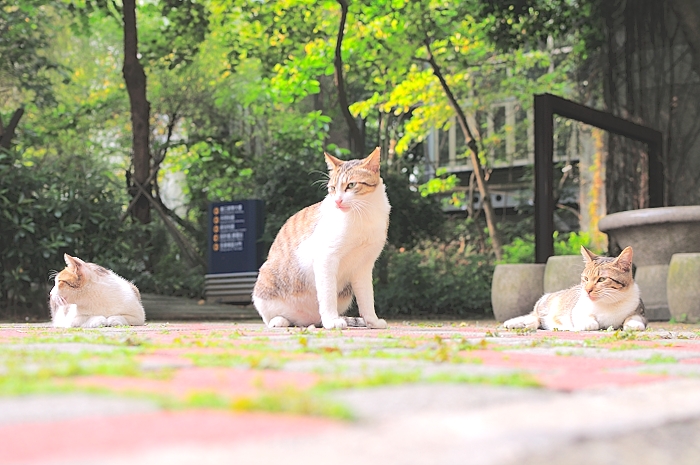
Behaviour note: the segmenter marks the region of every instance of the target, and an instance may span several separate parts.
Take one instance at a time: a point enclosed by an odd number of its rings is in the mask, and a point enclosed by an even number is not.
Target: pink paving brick
[[[535,378],[547,388],[556,390],[569,391],[615,387],[621,387],[658,382],[668,380],[668,376],[663,375],[639,373],[613,372],[594,370],[570,370],[556,371],[536,374]]]
[[[57,422],[23,424],[0,427],[0,463],[42,464],[48,461],[69,460],[97,460],[114,455],[176,445],[201,444],[223,444],[228,445],[252,439],[315,434],[341,427],[342,423],[326,419],[268,414],[236,414],[217,411],[196,410],[192,411],[160,412],[100,418],[96,417],[75,419]]]
[[[277,389],[288,387],[299,389],[306,389],[315,385],[318,381],[318,376],[312,373],[296,372],[287,372],[271,370],[251,370],[227,368],[186,367],[176,371],[170,379],[135,378],[100,376],[89,376],[74,378],[70,382],[79,386],[90,386],[103,387],[117,391],[151,392],[184,398],[196,392],[213,392],[230,397],[241,397],[254,395],[262,389]]]
[[[613,370],[619,369],[644,366],[642,363],[636,361],[587,357],[533,354],[479,350],[480,351],[463,352],[463,355],[478,358],[487,366],[499,366],[515,368],[528,372],[547,388],[551,389],[568,391],[617,386],[622,386],[658,382],[669,378],[664,375],[653,375],[641,373],[617,372]]]
[[[471,356],[481,359],[485,365],[504,366],[534,370],[565,369],[578,370],[607,369],[633,367],[641,365],[640,362],[626,360],[572,356],[521,353],[517,352],[481,350],[462,352],[466,356]]]

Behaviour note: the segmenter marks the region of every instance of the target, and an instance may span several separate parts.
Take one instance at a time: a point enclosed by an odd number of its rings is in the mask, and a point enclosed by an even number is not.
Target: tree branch
[[[334,78],[338,93],[338,99],[341,112],[345,120],[350,132],[351,146],[351,151],[357,155],[363,155],[364,147],[364,138],[353,116],[350,111],[343,73],[342,48],[342,43],[344,36],[344,31],[348,13],[348,4],[346,0],[336,0],[341,7],[341,16],[336,43],[334,61]]]
[[[433,73],[439,81],[451,106],[456,113],[457,119],[471,153],[471,159],[477,183],[482,200],[482,205],[494,252],[498,261],[502,258],[502,244],[498,231],[496,217],[491,201],[490,193],[485,178],[484,172],[479,157],[479,152],[476,140],[469,126],[465,115],[444,77],[440,68],[435,59],[430,46],[430,42],[427,37],[424,42],[428,57],[427,59],[432,69]]]
[[[695,72],[700,78],[700,8],[697,7],[697,2],[686,0],[670,0],[672,10],[673,10],[679,23],[692,54],[692,65]]]
[[[190,243],[186,236],[179,230],[172,220],[164,210],[159,202],[154,199],[150,193],[142,185],[135,181],[134,184],[138,189],[140,194],[150,203],[161,217],[163,222],[185,257],[190,266],[197,266],[195,265],[207,266],[205,261]]]
[[[6,128],[2,128],[2,123],[0,120],[0,148],[5,148],[3,149],[9,150],[11,146],[11,142],[14,137],[17,126],[24,112],[24,107],[19,107],[21,108],[16,109],[12,116]]]

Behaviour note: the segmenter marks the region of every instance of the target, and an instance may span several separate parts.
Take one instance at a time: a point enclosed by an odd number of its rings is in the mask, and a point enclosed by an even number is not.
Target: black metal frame
[[[534,157],[535,179],[535,254],[536,263],[546,263],[548,257],[554,255],[553,240],[554,227],[553,222],[554,205],[553,190],[553,115],[555,114],[585,123],[613,133],[646,143],[648,148],[648,191],[650,207],[660,207],[664,205],[665,187],[665,179],[662,152],[663,135],[660,131],[628,121],[608,113],[584,106],[551,94],[539,94],[534,96],[534,140],[535,152]]]

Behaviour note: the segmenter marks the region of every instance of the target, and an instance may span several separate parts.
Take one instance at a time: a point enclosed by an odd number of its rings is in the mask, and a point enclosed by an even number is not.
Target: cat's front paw
[[[347,329],[348,326],[346,321],[342,318],[332,318],[334,319],[323,320],[323,327],[326,329]]]
[[[86,328],[98,328],[102,327],[107,326],[108,322],[106,317],[102,316],[92,316],[80,326]]]
[[[636,319],[630,319],[626,321],[625,322],[623,326],[623,330],[628,331],[643,331],[647,328],[646,327],[645,323]]]
[[[374,329],[385,329],[388,327],[387,322],[383,319],[367,320],[366,318],[365,322],[367,328]]]
[[[271,328],[285,328],[290,326],[291,325],[290,321],[285,318],[281,316],[277,316],[273,318],[268,322],[268,327]]]
[[[106,321],[106,326],[129,326],[129,323],[124,316],[118,315],[115,315],[108,317]]]
[[[599,323],[594,319],[592,318],[582,322],[579,326],[575,328],[578,331],[597,331],[601,328],[600,327]]]

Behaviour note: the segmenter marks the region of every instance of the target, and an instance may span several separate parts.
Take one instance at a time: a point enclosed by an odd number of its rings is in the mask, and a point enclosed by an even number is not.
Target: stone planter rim
[[[680,206],[651,208],[632,210],[609,214],[600,219],[598,225],[598,229],[602,232],[606,233],[612,230],[645,225],[675,223],[696,222],[700,221],[700,205],[694,205],[690,206]]]

